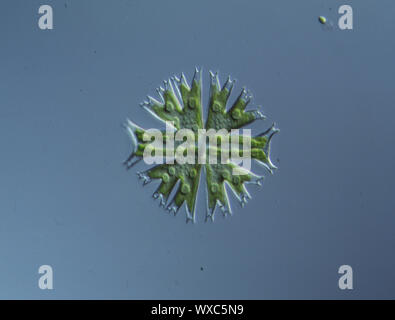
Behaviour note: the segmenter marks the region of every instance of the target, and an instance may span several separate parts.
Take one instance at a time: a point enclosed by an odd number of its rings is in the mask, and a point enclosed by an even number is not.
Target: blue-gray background
[[[395,108],[394,76],[395,72],[394,1],[290,1],[233,0],[223,1],[201,0],[35,1],[1,1],[0,25],[0,298],[225,298],[395,298],[394,165]],[[150,197],[156,186],[142,187],[134,174],[142,165],[127,172],[120,164],[130,151],[130,142],[120,126],[127,116],[147,128],[159,125],[137,105],[167,77],[184,71],[190,80],[195,65],[204,67],[206,85],[209,69],[218,70],[223,79],[229,74],[238,79],[237,92],[244,84],[254,92],[254,102],[262,104],[269,120],[254,124],[254,132],[265,129],[275,120],[282,132],[273,139],[273,157],[280,170],[266,179],[263,189],[249,187],[253,198],[243,210],[234,204],[234,215],[226,220],[219,216],[214,223],[203,223],[204,198],[200,196],[198,224],[185,224],[184,212],[175,217],[166,214]],[[340,4],[351,4],[354,10],[354,31],[323,30],[317,21],[317,15],[326,15],[336,26]],[[41,31],[38,27],[38,6],[49,3],[54,8],[54,30]],[[344,264],[352,265],[354,272],[354,290],[342,291],[338,288],[338,267]],[[40,290],[37,285],[39,265],[50,264],[54,270],[54,290]]]

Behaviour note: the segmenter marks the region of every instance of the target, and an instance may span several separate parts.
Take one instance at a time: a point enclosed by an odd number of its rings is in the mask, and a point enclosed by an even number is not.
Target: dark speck
[[[200,270],[203,271],[205,269],[202,267],[200,267]]]

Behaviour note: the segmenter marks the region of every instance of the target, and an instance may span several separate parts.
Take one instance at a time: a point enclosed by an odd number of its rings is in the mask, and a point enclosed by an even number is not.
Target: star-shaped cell
[[[202,70],[196,69],[190,86],[184,74],[179,77],[175,76],[165,81],[163,86],[157,89],[158,98],[149,97],[140,105],[154,117],[166,125],[166,130],[152,129],[144,129],[128,119],[124,127],[132,140],[132,152],[124,163],[129,170],[137,163],[147,159],[147,155],[160,154],[163,160],[143,171],[136,172],[145,185],[154,180],[160,181],[158,187],[153,194],[154,198],[159,200],[159,204],[175,215],[184,204],[186,211],[186,220],[195,222],[196,218],[195,210],[199,185],[203,176],[205,180],[206,198],[206,219],[214,220],[215,208],[219,207],[224,215],[232,214],[228,193],[228,189],[232,191],[242,207],[251,197],[246,187],[249,183],[261,185],[264,177],[255,174],[243,164],[246,159],[252,159],[263,166],[271,173],[276,168],[270,159],[270,146],[273,135],[279,131],[274,124],[267,130],[255,136],[243,133],[239,133],[239,129],[243,128],[255,121],[265,119],[259,108],[247,109],[253,96],[244,88],[231,105],[229,99],[235,82],[229,76],[221,88],[218,74],[210,73],[210,89],[207,116],[203,121],[202,96]],[[161,138],[160,144],[152,144],[154,135]],[[179,161],[179,159],[188,159],[193,161]],[[181,157],[176,156],[181,149]],[[176,139],[181,135],[185,139]],[[212,133],[212,140],[207,133]],[[185,154],[192,155],[187,158]]]

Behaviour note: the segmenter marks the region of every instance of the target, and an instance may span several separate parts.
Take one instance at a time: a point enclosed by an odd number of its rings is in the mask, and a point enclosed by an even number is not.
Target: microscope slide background
[[[294,1],[288,0],[168,1],[138,0],[97,1],[2,0],[0,15],[0,299],[338,299],[395,298],[395,169],[395,89],[394,1]],[[252,104],[261,104],[268,120],[255,122],[251,127],[256,134],[266,130],[274,121],[282,131],[273,138],[272,159],[279,168],[273,176],[254,165],[255,172],[267,175],[263,187],[248,186],[253,199],[242,209],[232,197],[233,216],[225,219],[218,213],[214,223],[204,223],[205,207],[204,179],[199,192],[196,224],[186,224],[183,209],[175,218],[164,210],[150,197],[156,188],[156,181],[143,188],[135,173],[147,167],[143,162],[128,171],[121,164],[131,151],[131,144],[121,125],[128,118],[146,128],[161,127],[160,123],[138,106],[167,77],[184,72],[190,81],[196,65],[203,67],[205,109],[207,104],[209,70],[218,71],[223,82],[229,74],[237,80],[232,99],[246,86],[255,95]],[[351,4],[354,14],[354,29],[341,31],[337,27],[339,5]],[[44,4],[50,4],[54,11],[54,30],[40,30],[38,8]],[[40,290],[38,267],[46,264],[53,267],[54,290]],[[354,290],[339,290],[340,265],[353,266]],[[334,30],[328,30],[317,22],[320,14],[334,24]]]

